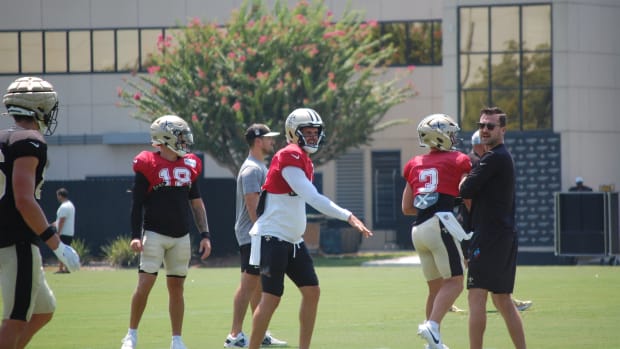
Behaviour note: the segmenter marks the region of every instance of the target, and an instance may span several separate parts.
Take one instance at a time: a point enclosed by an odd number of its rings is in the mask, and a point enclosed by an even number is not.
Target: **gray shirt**
[[[248,233],[253,224],[248,213],[245,203],[245,195],[251,193],[259,193],[266,178],[268,169],[265,164],[250,155],[244,162],[241,167],[237,176],[236,199],[236,212],[235,233],[239,246],[251,243],[251,238]]]

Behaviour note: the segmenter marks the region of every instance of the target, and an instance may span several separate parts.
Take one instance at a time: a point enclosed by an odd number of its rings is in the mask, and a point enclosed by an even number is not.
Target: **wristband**
[[[49,225],[47,229],[42,232],[39,236],[44,242],[48,241],[50,238],[54,236],[57,232],[56,228],[52,225]]]
[[[201,232],[200,235],[202,239],[210,239],[210,234],[207,230],[207,232]]]

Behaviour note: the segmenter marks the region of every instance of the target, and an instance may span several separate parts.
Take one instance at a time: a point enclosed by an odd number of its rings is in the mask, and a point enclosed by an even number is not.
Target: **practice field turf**
[[[317,267],[322,292],[318,318],[312,348],[369,349],[424,348],[424,343],[416,334],[417,324],[423,320],[426,288],[420,267]],[[519,267],[515,297],[534,300],[534,306],[522,313],[529,349],[547,349],[620,348],[620,268],[607,266],[564,266],[560,267]],[[47,278],[57,297],[58,308],[53,321],[37,335],[29,347],[33,349],[103,349],[118,348],[127,328],[130,298],[136,283],[136,270],[84,270],[71,274],[52,274],[55,268],[48,271]],[[231,323],[232,298],[240,276],[237,268],[192,268],[186,283],[186,309],[183,339],[190,349],[222,348]],[[139,349],[170,348],[170,335],[165,284],[161,275],[152,293],[139,332]],[[292,348],[297,347],[299,294],[294,285],[287,281],[284,298],[272,321],[270,329],[276,337],[287,340]],[[448,313],[442,324],[442,333],[445,343],[452,349],[468,348],[466,313]],[[485,349],[506,349],[512,346],[501,317],[489,302]],[[466,292],[455,303],[462,308],[467,309]],[[249,333],[251,325],[248,315],[244,330]]]

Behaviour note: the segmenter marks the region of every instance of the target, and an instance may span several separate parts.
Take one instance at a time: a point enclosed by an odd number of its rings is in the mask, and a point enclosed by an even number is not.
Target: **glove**
[[[57,257],[67,268],[71,272],[79,270],[80,266],[80,258],[76,251],[71,247],[61,242],[60,241],[58,248],[52,251]]]

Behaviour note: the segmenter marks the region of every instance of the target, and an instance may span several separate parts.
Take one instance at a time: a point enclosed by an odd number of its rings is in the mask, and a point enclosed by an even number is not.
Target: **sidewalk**
[[[416,254],[411,256],[401,257],[393,259],[370,261],[362,263],[362,266],[372,267],[381,266],[410,266],[419,265],[420,263],[419,257]]]

